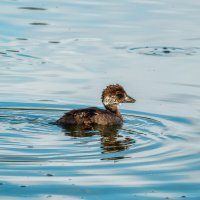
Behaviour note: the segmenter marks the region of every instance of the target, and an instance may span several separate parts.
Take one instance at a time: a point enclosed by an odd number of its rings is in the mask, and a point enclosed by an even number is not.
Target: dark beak
[[[133,103],[137,101],[131,97],[127,95],[124,100],[123,103]]]

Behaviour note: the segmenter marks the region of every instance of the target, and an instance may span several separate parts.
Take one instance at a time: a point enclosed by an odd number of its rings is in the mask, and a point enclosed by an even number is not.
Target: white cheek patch
[[[112,97],[105,97],[103,101],[104,105],[107,105],[118,104],[118,103],[115,98],[115,96],[110,96]]]
[[[110,97],[105,97],[103,101],[104,105],[108,105],[111,104],[112,100],[112,98]]]

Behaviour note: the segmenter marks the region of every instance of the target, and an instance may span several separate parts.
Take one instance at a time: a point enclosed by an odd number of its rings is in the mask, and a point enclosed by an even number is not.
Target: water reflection
[[[123,125],[119,125],[115,126],[94,126],[90,127],[78,126],[66,126],[62,127],[65,133],[65,135],[73,137],[91,137],[95,135],[99,135],[100,136],[101,148],[101,152],[102,154],[107,153],[111,153],[123,151],[128,149],[131,145],[135,143],[135,140],[132,138],[128,136],[124,137],[123,134],[120,134],[122,126]]]

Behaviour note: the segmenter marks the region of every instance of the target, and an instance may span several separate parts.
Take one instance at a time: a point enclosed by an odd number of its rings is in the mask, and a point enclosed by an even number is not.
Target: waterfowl
[[[82,125],[86,126],[99,125],[117,125],[122,124],[123,120],[123,118],[118,108],[118,105],[122,103],[134,103],[136,100],[128,95],[122,86],[118,84],[113,84],[108,86],[103,90],[101,99],[105,109],[102,109],[94,107],[80,109],[72,110],[66,113],[59,119],[55,122],[55,124],[64,126],[71,125]]]

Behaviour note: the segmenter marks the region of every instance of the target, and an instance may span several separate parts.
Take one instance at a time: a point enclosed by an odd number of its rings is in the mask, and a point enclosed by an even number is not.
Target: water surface
[[[199,141],[200,93],[199,67],[200,59],[199,15],[200,4],[197,0],[186,1],[132,0],[118,1],[101,1],[91,0],[75,1],[53,0],[45,1],[1,0],[0,21],[0,56],[1,60],[0,87],[0,198],[16,200],[25,198],[34,199],[132,199],[140,200],[147,199],[200,199],[200,155]],[[136,104],[121,105],[121,110],[125,120],[122,127],[98,128],[94,130],[66,129],[50,124],[65,112],[72,109],[90,106],[102,106],[100,98],[102,90],[109,83],[119,83],[123,85],[129,94],[137,100]]]

